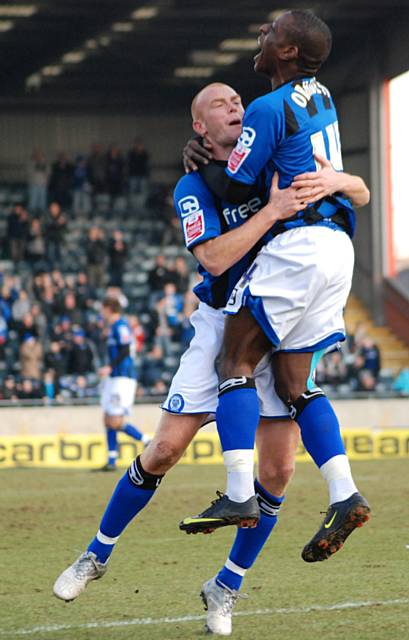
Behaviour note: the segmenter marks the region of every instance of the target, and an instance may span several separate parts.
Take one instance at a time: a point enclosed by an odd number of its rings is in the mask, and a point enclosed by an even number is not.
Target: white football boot
[[[215,577],[204,584],[200,594],[207,611],[206,625],[206,632],[226,636],[231,635],[232,631],[232,611],[237,599],[241,596],[238,591],[232,590],[226,586],[222,587],[218,585]]]
[[[85,589],[89,582],[101,578],[107,570],[107,564],[100,563],[94,553],[86,551],[70,566],[57,578],[53,588],[53,592],[55,596],[67,602],[71,601],[78,597]]]

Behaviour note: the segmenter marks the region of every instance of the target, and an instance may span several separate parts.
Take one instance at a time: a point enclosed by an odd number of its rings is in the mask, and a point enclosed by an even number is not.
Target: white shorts
[[[293,351],[318,351],[345,339],[343,312],[351,286],[354,258],[352,242],[346,233],[321,226],[310,226],[292,229],[277,236],[262,248],[252,265],[236,286],[225,308],[225,313],[236,314],[242,306],[248,306],[265,333],[277,349]]]
[[[104,412],[110,416],[118,416],[129,415],[134,401],[137,384],[136,380],[126,377],[108,377],[101,383],[101,406]]]
[[[186,414],[204,413],[215,414],[218,402],[218,387],[219,381],[215,366],[215,360],[221,349],[223,338],[225,317],[223,311],[214,309],[201,302],[198,309],[192,314],[190,320],[196,332],[188,348],[182,356],[179,367],[172,381],[167,398],[161,407],[171,413]],[[271,364],[270,354],[260,362],[255,371],[255,379],[260,405],[260,412],[263,417],[288,418],[288,409],[278,397],[274,388],[274,381]]]

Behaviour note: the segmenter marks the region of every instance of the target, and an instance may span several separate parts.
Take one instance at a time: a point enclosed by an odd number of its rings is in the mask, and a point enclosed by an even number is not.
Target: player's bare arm
[[[343,172],[335,171],[329,161],[323,157],[316,154],[314,156],[321,167],[320,171],[303,173],[295,177],[292,186],[297,187],[300,200],[308,204],[332,194],[338,192],[345,194],[351,201],[354,207],[361,207],[367,205],[370,199],[370,192],[362,178]]]
[[[214,276],[219,276],[236,263],[252,248],[272,226],[277,221],[291,216],[305,208],[306,204],[300,202],[296,189],[290,187],[279,190],[278,185],[279,178],[277,172],[273,179],[268,203],[258,212],[242,225],[220,236],[211,239],[195,247],[193,253],[202,266]]]

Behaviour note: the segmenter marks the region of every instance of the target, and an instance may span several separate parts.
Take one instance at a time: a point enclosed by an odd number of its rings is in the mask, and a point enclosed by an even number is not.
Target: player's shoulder
[[[206,184],[198,171],[195,171],[188,174],[183,175],[178,181],[175,188],[174,192],[175,200],[178,195],[184,195],[182,194],[192,193],[196,191],[201,192],[207,189]]]
[[[181,177],[176,186],[174,192],[174,203],[177,213],[183,218],[188,215],[203,208],[208,208],[213,202],[213,197],[208,187],[200,174],[196,171],[185,175]]]
[[[277,89],[261,96],[260,96],[252,101],[246,110],[246,117],[253,116],[251,117],[259,117],[262,121],[267,116],[270,118],[274,117],[275,118],[279,115],[282,108],[283,102],[286,96]]]

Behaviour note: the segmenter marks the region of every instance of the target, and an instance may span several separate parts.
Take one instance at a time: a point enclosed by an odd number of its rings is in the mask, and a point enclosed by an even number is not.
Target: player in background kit
[[[123,317],[120,301],[113,297],[107,297],[102,303],[102,314],[109,327],[109,331],[107,339],[108,364],[100,369],[99,373],[102,378],[101,404],[104,414],[104,423],[106,430],[108,457],[107,463],[99,471],[115,471],[118,454],[118,448],[117,437],[118,431],[125,433],[133,439],[144,442],[145,446],[149,443],[150,438],[133,425],[127,421],[134,401],[137,384],[136,371],[134,360],[131,353],[132,341],[132,332],[127,320]]]

